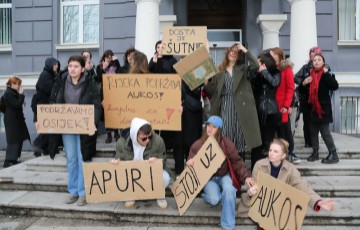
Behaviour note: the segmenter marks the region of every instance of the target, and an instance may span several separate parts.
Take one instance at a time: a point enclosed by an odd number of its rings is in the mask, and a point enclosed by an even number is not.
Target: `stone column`
[[[279,47],[279,32],[283,24],[287,19],[287,15],[285,14],[260,14],[257,19],[257,23],[261,25],[263,37],[263,50],[270,48],[277,47]]]
[[[140,51],[147,55],[149,61],[152,56],[153,58],[155,43],[160,39],[159,34],[160,36],[159,29],[159,5],[162,0],[134,0],[137,6],[136,17],[136,23],[135,44],[135,48]]]
[[[308,53],[309,49],[314,46],[317,46],[317,40],[316,5],[315,7],[316,0],[288,0],[291,7],[291,22],[290,45],[290,52],[291,60],[295,63],[293,70],[295,74],[309,59]]]

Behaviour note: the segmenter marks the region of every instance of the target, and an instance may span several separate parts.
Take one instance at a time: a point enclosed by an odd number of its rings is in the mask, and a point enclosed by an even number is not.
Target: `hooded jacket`
[[[116,153],[115,158],[126,161],[137,160],[147,160],[152,157],[165,160],[163,162],[164,168],[166,161],[166,151],[165,144],[162,138],[153,131],[151,133],[152,137],[146,146],[141,146],[137,141],[137,135],[140,128],[146,124],[150,124],[146,120],[138,118],[134,118],[131,123],[130,132],[126,132],[116,143]]]
[[[37,120],[37,113],[36,109],[38,104],[49,104],[49,99],[51,92],[56,76],[57,73],[53,71],[53,67],[56,63],[57,65],[59,61],[54,58],[47,58],[45,62],[45,65],[42,72],[41,73],[36,84],[36,92],[33,96],[31,104],[31,107],[34,113],[34,122],[38,121]]]

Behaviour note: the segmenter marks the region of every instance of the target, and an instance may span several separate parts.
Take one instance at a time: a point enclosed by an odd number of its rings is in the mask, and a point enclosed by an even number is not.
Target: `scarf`
[[[320,103],[318,99],[319,83],[321,78],[323,74],[323,65],[319,70],[315,70],[313,67],[310,73],[310,75],[313,79],[311,83],[310,82],[309,95],[308,103],[310,103],[317,114],[318,118],[320,119],[322,118],[324,113]]]

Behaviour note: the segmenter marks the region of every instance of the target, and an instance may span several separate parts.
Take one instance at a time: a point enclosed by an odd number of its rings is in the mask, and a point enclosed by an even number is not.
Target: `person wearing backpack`
[[[7,83],[7,87],[4,93],[3,97],[3,101],[6,109],[4,115],[4,121],[7,145],[6,152],[5,160],[3,166],[5,168],[12,166],[19,163],[18,158],[20,158],[23,144],[23,141],[28,140],[30,141],[30,137],[25,121],[23,110],[25,98],[24,91],[21,85],[22,82],[20,78],[13,76],[8,79]]]

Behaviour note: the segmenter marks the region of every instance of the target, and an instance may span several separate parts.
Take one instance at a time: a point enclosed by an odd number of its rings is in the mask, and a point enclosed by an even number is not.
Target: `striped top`
[[[223,122],[222,135],[229,138],[235,145],[238,152],[245,152],[246,147],[245,144],[245,139],[238,120],[237,117],[237,112],[235,108],[233,92],[233,79],[229,72],[225,71],[225,83],[221,93],[221,115]]]

